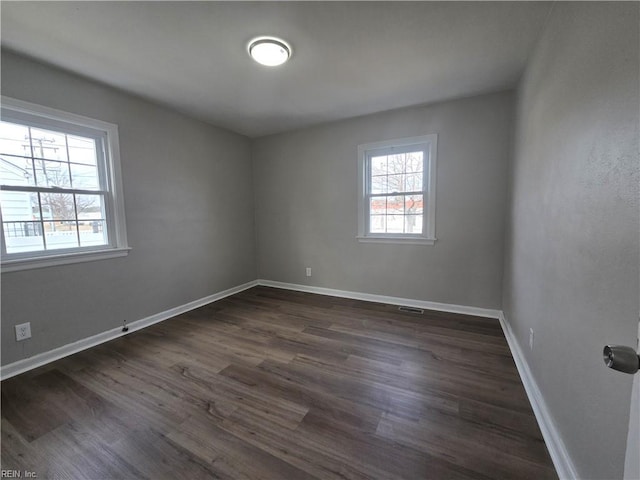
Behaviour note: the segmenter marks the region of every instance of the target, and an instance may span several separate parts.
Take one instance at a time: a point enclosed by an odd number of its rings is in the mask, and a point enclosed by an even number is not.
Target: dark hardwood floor
[[[508,348],[497,320],[428,311],[422,315],[400,312],[394,306],[258,287],[2,382],[2,469],[36,472],[38,478],[102,479],[120,478],[179,479],[218,478],[229,479],[536,479],[557,478]]]

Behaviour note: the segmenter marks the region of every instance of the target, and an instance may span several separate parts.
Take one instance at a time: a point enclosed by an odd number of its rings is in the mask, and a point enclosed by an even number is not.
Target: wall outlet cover
[[[22,341],[31,338],[31,333],[30,322],[29,322],[21,324],[15,326],[16,337],[16,341]]]

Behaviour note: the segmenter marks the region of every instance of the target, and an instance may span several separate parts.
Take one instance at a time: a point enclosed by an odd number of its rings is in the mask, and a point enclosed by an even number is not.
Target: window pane
[[[65,135],[57,132],[33,128],[31,130],[31,135],[33,154],[34,157],[55,160],[68,161],[67,156],[67,151]]]
[[[418,151],[416,152],[410,152],[406,154],[406,172],[409,173],[420,172],[424,171],[423,151]]]
[[[409,195],[405,197],[405,214],[423,214],[423,195]]]
[[[40,221],[37,193],[8,191],[1,191],[0,199],[2,210],[2,220],[6,222],[9,221]]]
[[[72,185],[74,189],[85,189],[89,190],[96,189],[100,187],[97,167],[93,166],[73,164],[70,164]]]
[[[42,224],[39,222],[3,222],[5,247],[8,254],[27,252],[40,251],[44,250],[44,245],[42,231]]]
[[[411,173],[406,175],[405,180],[406,191],[423,191],[423,173]]]
[[[387,156],[378,156],[371,158],[371,176],[382,175],[387,175]]]
[[[382,193],[387,193],[388,183],[388,176],[376,176],[371,178],[371,193],[375,194]]]
[[[96,246],[108,244],[106,220],[79,220],[80,245],[84,247],[87,246]]]
[[[387,214],[404,214],[404,196],[393,196],[391,197],[387,197]]]
[[[36,174],[37,186],[68,188],[71,186],[69,175],[69,164],[55,161],[38,160],[34,160]]]
[[[40,195],[43,220],[54,220],[58,221],[67,220],[75,220],[74,194],[42,192]]]
[[[77,222],[74,220],[56,220],[54,221],[45,221],[44,226],[47,246],[47,250],[55,249],[72,248],[78,247],[78,237]]]
[[[390,175],[386,178],[388,178],[388,192],[391,193],[397,192],[401,192],[405,191],[404,185],[405,175],[399,174],[401,175]]]
[[[386,214],[386,197],[374,197],[370,199],[370,208],[369,213],[372,215],[382,215]]]
[[[34,186],[35,184],[31,158],[2,155],[0,158],[0,184],[17,186],[24,185]]]
[[[43,220],[44,230],[46,238],[46,250],[68,248],[73,248],[78,246],[78,233],[75,215],[74,194],[46,193],[41,191],[40,196]]]
[[[78,222],[80,237],[80,246],[108,245],[108,236],[104,204],[104,199],[102,195],[76,195],[76,206],[78,214]]]
[[[69,154],[69,161],[77,163],[92,165],[96,165],[97,161],[96,150],[96,144],[94,139],[74,136],[68,136],[67,138]]]
[[[371,233],[386,233],[386,215],[370,215],[370,222],[369,229]]]
[[[407,215],[403,218],[405,218],[405,233],[422,234],[423,232],[422,228],[423,220],[423,215]]]
[[[21,156],[31,156],[28,127],[5,122],[0,122],[0,154],[7,154]]]
[[[76,195],[76,204],[78,220],[100,220],[105,218],[104,205],[104,200],[102,195]]]
[[[397,154],[393,155],[388,155],[388,170],[389,174],[401,174],[405,172],[405,154]]]
[[[387,215],[387,233],[404,233],[404,215]]]
[[[2,211],[4,237],[7,253],[15,253],[35,251],[39,251],[44,249],[42,224],[40,222],[37,194],[25,192],[2,191],[0,194],[0,200]]]

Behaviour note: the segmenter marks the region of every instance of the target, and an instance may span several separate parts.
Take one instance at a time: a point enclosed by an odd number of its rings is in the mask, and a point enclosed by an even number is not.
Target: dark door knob
[[[640,358],[634,349],[626,346],[612,345],[608,345],[604,347],[603,354],[605,364],[610,368],[619,371],[630,374],[635,374],[640,368]]]

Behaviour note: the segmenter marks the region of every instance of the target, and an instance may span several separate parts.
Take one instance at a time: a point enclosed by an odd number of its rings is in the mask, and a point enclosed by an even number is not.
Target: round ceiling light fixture
[[[277,66],[286,62],[291,57],[291,47],[283,40],[273,37],[258,37],[250,42],[248,46],[248,51],[251,57],[257,62],[266,66]]]

